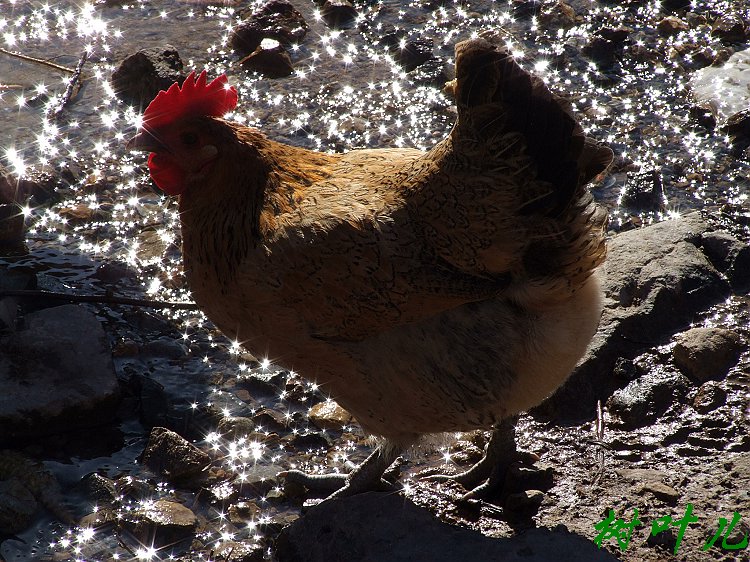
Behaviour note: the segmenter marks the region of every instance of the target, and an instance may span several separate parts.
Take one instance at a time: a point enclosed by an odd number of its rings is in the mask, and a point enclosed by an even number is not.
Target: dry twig
[[[84,51],[71,77],[56,109],[52,111],[50,116],[53,120],[59,118],[66,105],[67,105],[74,94],[74,89],[78,86],[76,92],[80,91],[81,83],[81,78],[83,67],[88,57],[88,52]]]
[[[193,303],[184,303],[138,299],[108,295],[84,295],[63,293],[39,290],[7,290],[5,291],[0,291],[0,298],[5,297],[36,298],[46,298],[79,303],[90,303],[113,304],[157,308],[168,308],[182,310],[196,310],[199,308]]]
[[[0,46],[0,53],[8,55],[22,60],[39,64],[53,68],[61,71],[66,72],[73,74],[77,71],[76,70],[42,59],[37,58],[26,55],[5,49]]]

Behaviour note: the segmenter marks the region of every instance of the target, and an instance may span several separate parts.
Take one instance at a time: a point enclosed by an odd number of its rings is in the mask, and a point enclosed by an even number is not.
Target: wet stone
[[[278,41],[271,39],[263,39],[259,46],[249,55],[241,60],[240,64],[245,68],[252,71],[257,72],[269,78],[282,78],[288,76],[294,72],[293,64],[289,55],[284,48]]]
[[[680,496],[680,493],[672,487],[662,482],[654,480],[644,483],[636,489],[636,493],[641,494],[648,492],[654,495],[656,498],[671,504],[676,503]]]
[[[0,249],[8,249],[19,248],[23,246],[25,239],[25,223],[24,216],[19,210],[17,204],[0,204]]]
[[[261,508],[254,502],[238,502],[231,505],[228,509],[229,521],[236,526],[245,525],[251,522],[257,521],[261,514]]]
[[[242,388],[248,390],[251,394],[272,395],[278,394],[285,386],[287,378],[287,371],[273,371],[261,370],[252,373],[238,380],[237,385]]]
[[[538,467],[536,466],[532,467],[526,466],[519,463],[514,463],[509,469],[506,477],[504,493],[511,493],[522,492],[528,490],[549,490],[554,484],[554,470],[552,466]]]
[[[12,478],[5,480],[0,480],[0,535],[11,535],[25,530],[31,523],[38,509],[38,504],[32,492],[17,478]]]
[[[525,491],[508,495],[503,506],[506,510],[511,512],[515,515],[523,515],[528,516],[536,512],[541,505],[545,496],[544,492],[537,490],[525,490]]]
[[[187,75],[183,71],[183,63],[175,47],[167,44],[160,48],[151,48],[143,49],[125,58],[113,72],[111,79],[113,88],[117,96],[128,104],[144,108],[154,99],[160,90],[166,90],[175,82],[183,82]]]
[[[255,422],[251,419],[247,417],[224,417],[219,423],[216,430],[223,435],[222,436],[228,439],[236,439],[249,436],[255,431]]]
[[[192,484],[202,479],[204,469],[210,464],[210,457],[204,452],[174,432],[162,427],[154,427],[151,432],[147,445],[142,455],[142,462],[150,469],[156,473],[164,476],[173,483],[185,485]]]
[[[395,46],[391,51],[394,58],[403,68],[406,72],[410,72],[429,60],[433,57],[433,41],[430,39],[414,39],[406,42],[402,48],[400,45]]]
[[[689,379],[679,373],[661,370],[649,375],[645,375],[629,383],[625,388],[616,391],[607,402],[607,408],[613,413],[617,415],[626,427],[640,427],[654,420],[665,412],[674,404],[679,402],[686,394],[690,385]]]
[[[700,382],[704,382],[710,379],[719,379],[724,377],[728,371],[737,361],[744,348],[742,338],[734,331],[721,328],[694,328],[676,336],[677,343],[674,349],[674,361],[683,373]]]
[[[541,0],[512,0],[511,4],[514,15],[520,18],[530,18],[539,14],[543,4]]]
[[[271,432],[284,432],[289,430],[289,420],[282,414],[274,410],[265,408],[253,416],[252,419],[258,429]]]
[[[114,417],[119,399],[119,388],[106,335],[95,315],[83,307],[75,305],[63,305],[24,315],[24,328],[0,340],[0,411],[0,441],[48,435],[78,428],[92,427],[108,422]]]
[[[620,204],[631,209],[641,211],[649,210],[654,211],[659,211],[664,209],[666,200],[660,172],[657,170],[651,170],[640,174],[628,175],[628,178],[623,188],[620,198]]]
[[[78,526],[82,528],[97,528],[105,526],[115,525],[118,521],[118,516],[115,510],[106,507],[104,508],[100,508],[96,511],[86,515],[79,520]]]
[[[187,353],[187,348],[176,340],[168,337],[159,337],[144,344],[141,349],[141,353],[146,356],[161,357],[172,359],[178,359],[184,357]]]
[[[676,35],[677,34],[684,31],[688,31],[690,28],[688,23],[680,18],[675,16],[668,16],[657,22],[657,29],[661,35],[666,36]]]
[[[309,30],[309,26],[302,15],[291,3],[284,0],[272,0],[262,5],[259,9],[244,20],[233,30],[230,40],[232,48],[242,55],[253,53],[261,44],[264,39],[272,39],[284,45],[289,45],[301,42]]]
[[[87,497],[94,503],[101,503],[110,504],[114,503],[117,497],[117,491],[114,481],[99,474],[93,473],[84,478],[80,485]]]
[[[123,520],[122,525],[130,532],[140,545],[147,544],[157,549],[164,549],[168,552],[174,553],[182,551],[188,547],[194,536],[198,523],[196,515],[188,508],[177,502],[161,499],[148,503],[132,512]]]
[[[739,15],[733,14],[722,14],[713,22],[711,30],[711,35],[718,37],[722,41],[726,43],[741,43],[747,40],[748,34],[748,30],[746,22]]]
[[[333,430],[342,430],[344,426],[349,425],[353,419],[351,414],[333,401],[331,400],[322,402],[313,406],[308,413],[308,419],[318,427],[322,429]]]
[[[265,548],[261,545],[255,542],[243,541],[239,542],[235,541],[222,541],[220,545],[212,551],[212,559],[220,560],[223,562],[261,562],[265,559]]]
[[[321,8],[321,16],[328,26],[335,29],[344,29],[352,26],[358,15],[356,8],[347,0],[325,0]]]
[[[722,406],[726,403],[727,396],[727,392],[714,381],[708,381],[700,387],[693,401],[693,407],[700,413],[706,414]]]
[[[115,485],[117,492],[127,498],[138,501],[148,499],[154,497],[156,490],[153,484],[143,479],[130,476],[124,476],[115,480]]]
[[[410,76],[416,84],[434,86],[432,87],[442,88],[449,78],[445,68],[445,63],[441,58],[433,57],[416,67],[410,74]]]
[[[732,286],[738,289],[744,288],[750,281],[750,245],[739,240],[727,232],[715,231],[704,234],[701,241],[704,250],[714,265],[729,277]]]

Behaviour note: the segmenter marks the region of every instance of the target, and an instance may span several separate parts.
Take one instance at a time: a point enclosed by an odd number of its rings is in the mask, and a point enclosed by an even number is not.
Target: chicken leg
[[[363,492],[384,489],[388,490],[393,488],[393,485],[382,478],[386,471],[400,455],[402,451],[401,447],[386,441],[378,446],[367,458],[349,474],[333,474],[311,475],[298,470],[291,470],[285,471],[280,474],[287,482],[300,484],[313,491],[326,493],[332,492],[325,500],[350,496]]]
[[[440,481],[456,481],[470,491],[465,494],[462,499],[480,499],[487,498],[502,490],[507,472],[511,464],[518,460],[518,453],[515,442],[515,426],[518,419],[517,415],[506,419],[494,426],[483,458],[468,470],[454,475],[434,475],[427,478],[431,480]]]

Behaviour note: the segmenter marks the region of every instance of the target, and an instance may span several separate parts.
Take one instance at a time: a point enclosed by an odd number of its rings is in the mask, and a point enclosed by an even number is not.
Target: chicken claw
[[[483,458],[468,470],[457,474],[449,475],[438,474],[426,477],[426,479],[436,481],[455,481],[471,491],[462,496],[461,500],[476,499],[488,499],[503,491],[506,474],[511,465],[519,460],[519,455],[515,442],[515,425],[519,416],[512,416],[495,425],[494,427]]]
[[[311,475],[298,470],[290,470],[282,472],[279,476],[285,478],[286,482],[300,484],[313,491],[325,493],[332,492],[325,500],[345,497],[368,491],[381,490],[392,490],[395,485],[383,479],[383,475],[387,470],[397,459],[401,452],[400,448],[388,443],[377,446],[374,452],[349,474],[333,474]]]

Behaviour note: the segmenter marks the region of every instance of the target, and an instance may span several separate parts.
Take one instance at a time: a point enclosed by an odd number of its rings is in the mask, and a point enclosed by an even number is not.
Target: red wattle
[[[183,171],[168,154],[152,153],[148,157],[148,167],[152,179],[157,186],[168,195],[178,195],[184,191],[185,187],[185,175]]]

